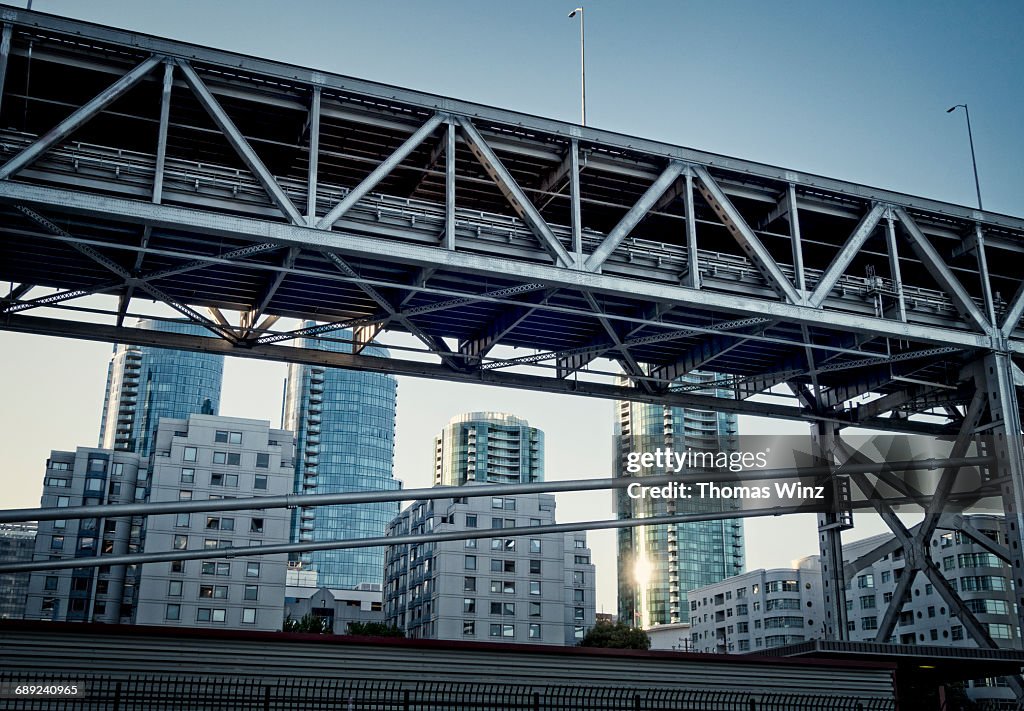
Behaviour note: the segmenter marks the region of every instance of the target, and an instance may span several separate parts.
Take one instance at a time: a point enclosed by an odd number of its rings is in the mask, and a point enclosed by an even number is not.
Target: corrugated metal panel
[[[112,675],[141,674],[220,675],[238,677],[356,680],[413,684],[425,680],[444,680],[451,683],[517,684],[533,687],[566,686],[596,688],[627,687],[638,689],[691,689],[769,694],[822,694],[865,700],[893,698],[892,667],[883,665],[779,659],[731,658],[663,653],[616,654],[588,653],[581,650],[494,644],[456,645],[389,644],[336,638],[306,639],[280,635],[234,635],[209,638],[196,635],[134,630],[130,633],[107,634],[91,630],[75,631],[69,626],[40,625],[31,629],[0,628],[0,668],[12,673],[55,671],[55,658],[62,672]]]

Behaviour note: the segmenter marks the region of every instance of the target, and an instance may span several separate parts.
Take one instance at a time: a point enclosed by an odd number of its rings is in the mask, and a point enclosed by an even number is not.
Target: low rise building
[[[560,645],[576,645],[595,623],[595,571],[584,532],[502,535],[502,529],[538,527],[555,523],[555,498],[548,494],[527,494],[512,496],[482,496],[415,501],[390,524],[388,536],[493,530],[493,534],[478,538],[387,546],[384,598],[386,622],[403,629],[408,637]]]
[[[285,596],[284,619],[299,620],[308,614],[327,622],[328,628],[335,634],[347,634],[349,623],[385,623],[382,601],[382,593],[381,586],[372,584],[362,584],[353,589],[337,589],[296,586],[287,586]]]

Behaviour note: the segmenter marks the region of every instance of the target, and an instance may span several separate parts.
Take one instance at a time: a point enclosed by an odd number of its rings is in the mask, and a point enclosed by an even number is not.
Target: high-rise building
[[[302,494],[397,490],[402,485],[393,476],[397,380],[391,375],[317,366],[291,364],[285,389],[283,426],[296,433],[294,492]],[[400,508],[398,502],[377,503],[299,508],[292,514],[292,538],[295,542],[381,537]],[[316,571],[319,586],[336,589],[352,589],[364,583],[381,585],[384,554],[383,547],[301,553],[297,557],[303,565]],[[351,343],[304,339],[302,347],[351,353]],[[364,355],[387,358],[388,352],[382,347],[370,345],[361,350]],[[338,339],[351,338],[350,332],[341,331]]]
[[[0,523],[0,562],[6,563],[32,561],[37,529],[36,522],[28,523]],[[24,615],[29,579],[29,573],[0,573],[0,619],[21,619]]]
[[[688,622],[689,617],[687,591],[714,583],[742,572],[744,568],[744,543],[742,519],[737,518],[620,529],[618,533],[618,599],[620,620],[642,627]],[[736,415],[665,405],[618,401],[614,471],[616,476],[637,476],[626,471],[626,458],[630,452],[642,452],[669,447],[676,451],[731,451],[737,447],[738,425]],[[617,517],[634,519],[660,516],[720,512],[738,506],[732,500],[631,498],[620,492],[615,496]],[[685,387],[706,394],[729,397],[708,385],[715,377],[707,373],[690,373],[674,383],[675,388]]]
[[[544,480],[544,435],[542,431],[529,425],[525,419],[507,413],[489,412],[470,412],[452,418],[435,439],[435,485],[455,486],[471,482],[520,483],[540,482]]]
[[[595,570],[584,532],[535,534],[516,537],[501,536],[500,532],[494,537],[388,546],[384,600],[385,619],[413,638],[565,645],[577,644],[595,623]],[[394,536],[549,525],[555,523],[555,497],[549,494],[525,494],[513,496],[483,496],[415,501],[392,522],[387,535]]]
[[[148,347],[116,345],[108,368],[107,381],[98,448],[135,452],[145,457],[150,454],[153,435],[161,418],[185,419],[191,414],[217,415],[219,408],[224,360],[223,356]],[[139,321],[138,328],[165,332],[204,336],[210,334],[205,328],[188,322],[144,319]]]
[[[290,493],[294,469],[292,433],[270,428],[266,421],[191,414],[186,420],[162,419],[155,431],[153,455],[84,447],[73,452],[53,451],[48,462],[41,503],[44,508],[71,506],[237,498]],[[155,624],[176,626],[281,630],[287,565],[285,553],[264,556],[172,561],[141,565],[86,567],[32,572],[26,604],[26,618],[56,621]],[[208,513],[191,513],[40,521],[33,559],[91,558],[100,555],[217,549],[287,543],[290,521],[286,510],[272,509]]]

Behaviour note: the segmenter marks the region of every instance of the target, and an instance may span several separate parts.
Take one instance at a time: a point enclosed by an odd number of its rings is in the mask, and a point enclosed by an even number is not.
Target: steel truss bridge
[[[840,430],[851,426],[951,437],[954,460],[969,452],[981,432],[992,438],[984,481],[1002,497],[1010,535],[997,543],[966,527],[964,532],[1010,563],[1017,591],[1023,590],[1024,469],[1018,363],[1024,355],[1024,220],[591,128],[0,5],[0,279],[12,285],[0,297],[0,328],[11,331],[155,346],[580,395],[670,404],[808,422],[825,449],[846,461]],[[930,560],[927,549],[934,530],[963,522],[943,510],[958,469],[950,465],[928,496],[885,482],[923,506],[924,523],[908,531],[877,487],[885,475],[851,474],[893,531],[912,571],[924,573],[982,647],[996,644]],[[846,635],[840,532],[850,524],[842,512],[819,517],[830,636]],[[142,330],[131,325],[145,301],[159,301],[209,330],[210,338]],[[363,347],[384,332],[408,333],[416,348],[394,347],[388,359],[363,355]],[[677,378],[697,369],[716,372],[717,395],[677,385]],[[352,353],[327,352],[310,346],[349,332]],[[891,605],[877,633],[884,642],[898,621],[899,605]],[[893,598],[904,599],[917,575],[904,575]],[[296,328],[294,319],[316,320],[317,326]]]

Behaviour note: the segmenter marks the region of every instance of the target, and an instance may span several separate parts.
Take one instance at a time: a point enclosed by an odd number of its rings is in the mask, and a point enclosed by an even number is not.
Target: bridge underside
[[[320,363],[442,379],[665,403],[814,422],[819,437],[830,438],[847,425],[952,436],[965,448],[981,430],[998,438],[993,481],[1005,481],[1006,513],[1020,523],[1024,473],[1017,386],[1023,384],[1024,220],[623,135],[12,8],[5,11],[0,58],[0,277],[11,286],[0,295],[0,329],[189,349],[274,360]],[[209,338],[138,330],[132,323],[154,301],[209,329]],[[391,331],[409,335],[386,359],[362,354],[363,346]],[[840,576],[837,521],[822,521],[823,553]],[[719,374],[713,385],[683,386],[678,378],[698,369]],[[352,353],[318,351],[315,339],[346,339]],[[1019,524],[1002,552],[1020,569]],[[920,547],[904,528],[905,545]]]

